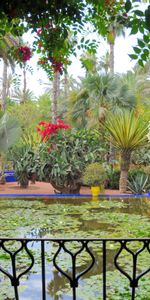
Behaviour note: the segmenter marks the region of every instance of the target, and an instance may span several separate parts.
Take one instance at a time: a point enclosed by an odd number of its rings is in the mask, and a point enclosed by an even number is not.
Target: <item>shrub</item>
[[[99,134],[97,132],[84,130],[80,131],[68,130],[60,130],[57,134],[53,135],[47,143],[43,143],[43,150],[40,155],[41,180],[48,181],[52,184],[55,189],[63,193],[79,193],[80,188],[82,184],[82,179],[83,171],[87,164],[97,161],[100,162],[103,154],[103,150],[100,146],[99,138]]]
[[[120,171],[119,169],[115,169],[111,167],[108,167],[107,170],[108,179],[107,182],[106,187],[110,189],[119,189],[119,185]]]
[[[106,172],[103,166],[100,164],[96,162],[88,165],[85,169],[83,177],[83,183],[89,186],[99,186],[103,184],[104,184],[105,180],[106,180],[107,176]]]

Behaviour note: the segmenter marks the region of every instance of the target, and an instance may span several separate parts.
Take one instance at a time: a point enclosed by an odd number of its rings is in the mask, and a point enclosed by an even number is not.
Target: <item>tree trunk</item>
[[[115,32],[113,29],[114,41],[113,43],[109,43],[110,49],[110,74],[113,75],[114,75],[114,53],[115,37]],[[109,153],[109,162],[112,166],[113,164],[114,159],[115,161],[115,150],[113,145],[111,141],[110,140]]]
[[[26,91],[27,87],[26,72],[26,65],[24,62],[23,71],[23,98],[21,102],[24,103],[25,103],[26,99]]]
[[[67,99],[68,95],[68,75],[66,72],[64,75],[64,98]]]
[[[119,183],[119,189],[120,193],[126,193],[127,188],[127,184],[128,174],[130,163],[131,153],[129,152],[122,152],[121,155],[121,171]]]
[[[56,184],[55,181],[50,180],[50,184],[52,185],[55,190],[53,190],[57,193],[59,192],[61,194],[78,194],[80,193],[81,183],[81,182],[74,180],[74,182],[71,182],[67,185],[69,186],[64,186],[60,185],[62,186]]]
[[[6,59],[4,59],[3,62],[3,75],[2,90],[2,111],[5,111],[6,109],[6,104],[7,88],[7,74],[8,64]]]
[[[57,101],[60,93],[60,75],[59,71],[55,72],[54,71],[53,84],[53,90],[52,105],[52,122],[55,123],[57,118],[58,113],[57,108],[57,103],[58,105]]]
[[[110,74],[114,75],[114,44],[110,43]]]

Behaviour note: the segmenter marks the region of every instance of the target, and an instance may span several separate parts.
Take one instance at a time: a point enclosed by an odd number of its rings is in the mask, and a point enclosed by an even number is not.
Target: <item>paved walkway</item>
[[[31,195],[32,194],[37,194],[41,195],[48,194],[55,194],[54,189],[49,183],[41,182],[36,182],[36,184],[32,184],[30,183],[28,188],[26,189],[21,189],[17,182],[13,182],[15,183],[7,183],[3,185],[0,185],[0,195],[5,195],[3,194],[10,195],[14,195],[12,194],[18,195],[27,194]],[[80,194],[91,194],[90,188],[86,187],[82,187],[80,191]],[[105,190],[105,193],[108,194],[119,194],[119,191],[117,190]]]

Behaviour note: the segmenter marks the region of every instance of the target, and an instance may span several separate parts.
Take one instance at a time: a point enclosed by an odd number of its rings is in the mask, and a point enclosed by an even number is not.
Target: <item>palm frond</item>
[[[144,145],[148,142],[147,138],[148,126],[148,122],[145,123],[141,118],[137,118],[132,110],[131,112],[128,111],[122,111],[122,113],[118,114],[119,113],[113,114],[109,114],[108,118],[103,126],[106,128],[109,133],[111,137],[111,140],[115,147],[123,151],[132,151],[139,147]]]

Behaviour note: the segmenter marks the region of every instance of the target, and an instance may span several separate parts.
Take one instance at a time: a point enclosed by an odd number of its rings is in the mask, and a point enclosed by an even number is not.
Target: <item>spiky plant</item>
[[[107,119],[104,125],[103,125],[107,130],[109,134],[109,138],[112,142],[116,149],[120,151],[121,160],[120,165],[121,172],[120,176],[119,185],[120,192],[125,193],[127,188],[127,182],[128,172],[130,165],[130,160],[132,151],[137,149],[142,146],[146,145],[148,142],[147,136],[148,130],[148,122],[143,122],[143,120],[139,117],[135,116],[134,112],[132,111],[126,111],[126,110],[119,113],[110,114]]]
[[[150,180],[148,175],[144,174],[137,174],[136,176],[131,178],[129,182],[128,180],[127,186],[128,190],[132,192],[134,194],[142,194],[147,192],[150,191]]]

